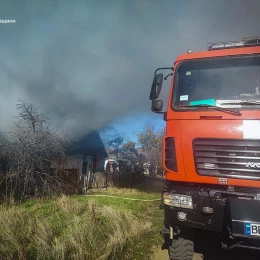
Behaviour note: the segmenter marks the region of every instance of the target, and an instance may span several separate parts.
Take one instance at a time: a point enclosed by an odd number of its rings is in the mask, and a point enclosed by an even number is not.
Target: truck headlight
[[[192,198],[191,196],[181,195],[181,206],[182,208],[186,208],[193,209],[193,203]]]
[[[180,195],[177,194],[165,193],[163,195],[164,200],[164,204],[171,206],[178,207],[180,207],[181,203],[181,200]]]
[[[166,205],[176,207],[184,208],[193,209],[193,204],[192,197],[190,196],[178,194],[166,193],[163,194],[164,204]]]

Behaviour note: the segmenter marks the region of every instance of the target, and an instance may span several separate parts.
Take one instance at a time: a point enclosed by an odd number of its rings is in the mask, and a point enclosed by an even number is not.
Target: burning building
[[[99,134],[97,131],[94,131],[89,134],[77,140],[72,150],[74,160],[77,164],[79,168],[79,172],[80,176],[85,176],[89,170],[90,171],[93,172],[104,171],[104,165],[105,161],[108,156],[105,147]]]

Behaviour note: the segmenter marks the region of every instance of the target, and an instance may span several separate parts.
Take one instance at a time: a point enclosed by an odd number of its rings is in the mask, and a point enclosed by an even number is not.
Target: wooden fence
[[[112,173],[108,172],[97,172],[92,176],[86,176],[86,178],[81,180],[79,186],[79,191],[82,193],[86,193],[87,190],[93,188],[105,188],[110,186],[111,187],[115,186],[120,187],[124,186],[125,187],[130,187],[137,184],[141,183],[144,177],[143,175],[138,172],[127,172],[123,173],[117,172]]]

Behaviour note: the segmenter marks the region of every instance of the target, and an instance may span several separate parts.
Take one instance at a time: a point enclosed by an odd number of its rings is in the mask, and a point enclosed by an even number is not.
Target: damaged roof
[[[98,132],[96,131],[91,132],[91,133],[76,140],[75,144],[72,149],[72,152],[75,154],[83,154],[92,156],[96,156],[97,155],[101,157],[106,158],[108,157],[104,144]]]

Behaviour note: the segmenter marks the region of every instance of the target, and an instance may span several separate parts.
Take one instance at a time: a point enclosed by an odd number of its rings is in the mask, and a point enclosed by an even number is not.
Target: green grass
[[[99,190],[92,192],[91,195],[105,194],[106,195],[117,196],[118,198],[87,196],[82,196],[78,195],[69,197],[63,196],[55,199],[43,200],[30,200],[18,205],[4,205],[0,206],[0,259],[100,259],[98,260],[107,259],[115,260],[122,259],[149,259],[152,247],[157,246],[162,244],[162,239],[159,234],[160,229],[163,224],[163,211],[159,209],[160,201],[154,201],[150,202],[126,200],[121,199],[121,197],[127,198],[148,199],[152,200],[160,198],[160,189],[140,187],[133,189],[121,189],[113,188],[101,191]]]
[[[83,201],[88,200],[95,198],[95,199],[99,205],[109,205],[114,208],[125,212],[129,212],[140,219],[141,218],[152,223],[150,228],[141,238],[137,237],[129,241],[124,248],[122,252],[120,252],[120,256],[116,255],[114,260],[120,259],[131,260],[129,259],[144,260],[149,259],[152,253],[152,248],[162,246],[163,240],[160,234],[160,230],[163,225],[163,210],[159,208],[161,201],[155,201],[149,202],[125,200],[118,198],[103,197],[81,196],[73,196],[73,198],[79,201]],[[152,200],[156,199],[160,199],[161,190],[163,186],[163,183],[158,181],[155,183],[150,181],[136,188],[125,188],[121,189],[117,188],[110,188],[107,190],[91,192],[90,195],[100,194],[116,196],[126,198],[143,199]]]

